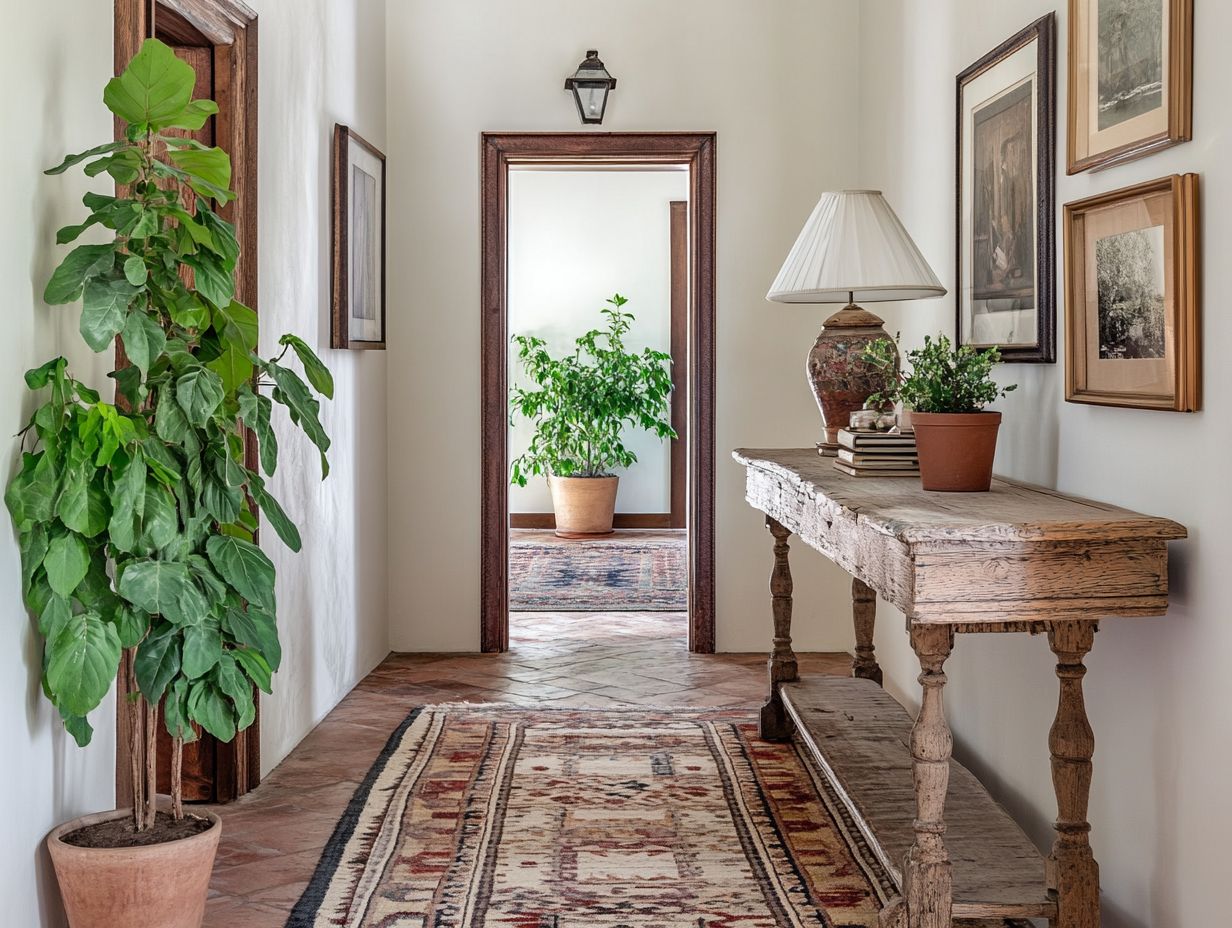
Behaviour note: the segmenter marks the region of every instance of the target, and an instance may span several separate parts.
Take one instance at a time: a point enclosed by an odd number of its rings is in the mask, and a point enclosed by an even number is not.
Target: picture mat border
[[[1195,413],[1201,409],[1201,355],[1198,218],[1199,174],[1172,175],[1067,203],[1064,208],[1065,242],[1066,352],[1066,402]],[[1085,256],[1085,236],[1078,242],[1078,220],[1097,209],[1160,194],[1172,196],[1172,237],[1164,246],[1172,249],[1172,274],[1165,284],[1172,287],[1174,374],[1171,394],[1094,390],[1085,386],[1087,370],[1085,280],[1076,280],[1077,257],[1080,246]]]
[[[1067,138],[1067,174],[1072,175],[1088,171],[1095,171],[1141,158],[1192,139],[1193,82],[1193,0],[1159,0],[1167,7],[1166,18],[1168,33],[1166,40],[1167,62],[1164,99],[1167,110],[1167,129],[1106,150],[1078,156],[1079,122],[1082,110],[1081,89],[1087,83],[1081,80],[1079,57],[1089,35],[1082,25],[1089,23],[1090,8],[1099,0],[1069,0],[1069,29],[1067,63],[1068,85]]]
[[[955,341],[961,347],[964,305],[963,284],[964,160],[965,86],[1033,42],[1037,42],[1035,123],[1036,129],[1036,283],[1037,341],[1035,346],[1008,346],[999,350],[1004,363],[1055,363],[1057,304],[1056,271],[1056,207],[1055,184],[1057,113],[1056,95],[1056,14],[1051,12],[1036,20],[959,73],[956,79],[956,258]]]
[[[386,348],[387,259],[386,246],[387,170],[386,157],[382,152],[348,126],[336,122],[334,129],[331,162],[331,307],[330,347],[336,349],[359,349],[382,350]],[[381,165],[380,228],[380,326],[383,338],[378,341],[351,339],[349,333],[349,192],[349,144],[356,143],[378,159]]]

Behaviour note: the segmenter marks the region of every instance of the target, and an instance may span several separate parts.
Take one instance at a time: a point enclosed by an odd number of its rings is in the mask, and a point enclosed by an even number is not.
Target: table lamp
[[[848,426],[851,412],[862,408],[869,396],[886,388],[886,375],[864,360],[865,347],[886,336],[882,318],[856,305],[856,301],[870,302],[910,300],[943,296],[947,292],[879,190],[846,190],[824,193],[803,228],[768,293],[767,300],[784,303],[846,303],[843,308],[826,319],[807,360],[807,375],[822,417],[824,437],[818,448],[822,454],[836,446],[838,430]]]

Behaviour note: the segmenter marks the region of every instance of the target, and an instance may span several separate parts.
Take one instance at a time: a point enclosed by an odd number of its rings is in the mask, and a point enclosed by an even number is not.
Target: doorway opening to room
[[[629,635],[688,640],[691,651],[714,651],[713,560],[714,135],[710,134],[487,134],[483,138],[483,537],[482,642],[484,651],[506,651],[512,634],[518,646],[567,639],[590,642]],[[511,465],[527,462],[537,417],[511,414],[510,398],[520,390],[538,392],[554,380],[521,362],[519,336],[535,339],[535,347],[555,359],[594,363],[596,358],[576,339],[616,324],[625,352],[638,357],[648,383],[672,388],[657,412],[616,431],[620,442],[637,460],[627,466],[593,470],[620,474],[611,534],[595,534],[595,526],[579,526],[542,474],[511,482]],[[642,353],[663,352],[658,375]],[[597,492],[606,479],[576,481]],[[601,350],[612,346],[606,333],[597,339]],[[677,437],[663,434],[669,422]]]

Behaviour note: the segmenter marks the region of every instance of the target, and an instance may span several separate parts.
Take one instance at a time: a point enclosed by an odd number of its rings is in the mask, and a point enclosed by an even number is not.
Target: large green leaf
[[[139,521],[144,508],[147,466],[143,454],[139,451],[118,470],[113,479],[112,502],[113,506],[109,529],[110,542],[121,551],[130,552],[135,550]]]
[[[176,384],[176,400],[190,422],[202,428],[224,399],[225,393],[221,379],[216,373],[206,368],[198,367],[181,376]]]
[[[232,343],[246,352],[256,351],[258,343],[258,320],[256,312],[238,301],[233,301],[225,307],[216,309],[213,314],[213,326],[224,342]]]
[[[61,706],[59,709],[64,726],[79,747],[85,747],[90,743],[93,733],[93,728],[85,717],[73,714]]]
[[[132,604],[150,614],[161,614],[175,625],[190,625],[201,621],[208,612],[208,604],[203,594],[193,581],[185,563],[151,560],[138,560],[128,564],[121,574],[118,586],[119,593]]]
[[[43,563],[46,570],[49,584],[54,592],[65,597],[69,597],[85,577],[90,565],[90,555],[85,541],[77,534],[69,532],[52,539],[49,544],[48,551]]]
[[[126,355],[130,362],[141,370],[143,376],[148,374],[150,366],[160,355],[166,343],[166,336],[161,326],[145,312],[139,308],[128,314],[121,334]]]
[[[183,677],[177,677],[167,690],[163,707],[163,712],[166,729],[171,736],[182,738],[186,744],[195,741],[197,736],[189,718],[187,705],[189,684]]]
[[[250,479],[249,488],[261,512],[282,540],[292,551],[299,552],[302,547],[302,540],[297,527],[284,510],[279,502],[265,487],[259,480]]]
[[[44,292],[44,301],[51,305],[71,303],[80,298],[87,281],[110,272],[114,268],[116,244],[83,244],[72,250],[51,275]]]
[[[222,655],[222,637],[216,624],[207,622],[200,625],[185,627],[183,634],[182,672],[190,679],[197,679],[211,670],[218,662]]]
[[[57,595],[51,595],[38,617],[38,628],[41,635],[50,642],[73,620],[73,612],[71,603],[67,598]]]
[[[219,687],[233,702],[237,716],[237,728],[241,730],[246,729],[255,719],[255,710],[253,686],[229,653],[222,653],[220,657],[216,674],[216,679]]]
[[[232,271],[221,264],[221,259],[208,251],[202,253],[181,255],[180,259],[184,264],[194,270],[194,281],[198,293],[216,307],[229,305],[234,295],[235,289]]]
[[[170,623],[163,622],[156,626],[138,647],[134,668],[139,689],[149,701],[156,703],[160,700],[167,686],[180,673],[182,639],[180,630]]]
[[[48,550],[49,540],[45,525],[37,522],[30,530],[20,533],[19,544],[22,568],[23,594],[27,593],[36,571],[40,568]]]
[[[76,716],[84,716],[98,705],[109,689],[117,674],[121,652],[116,628],[93,613],[83,612],[71,618],[48,647],[47,682],[58,706]]]
[[[154,550],[160,550],[170,545],[178,535],[180,527],[175,499],[169,490],[157,482],[147,480],[143,509],[140,519],[140,536],[142,541]]]
[[[115,151],[125,145],[125,141],[113,141],[95,147],[83,152],[67,156],[60,164],[53,168],[47,169],[44,173],[48,175],[56,175],[64,173],[68,168],[88,159]]]
[[[104,93],[104,102],[108,109],[130,125],[148,125],[155,129],[168,126],[183,117],[195,84],[195,75],[191,67],[179,59],[167,45],[155,39],[147,39],[122,74],[107,83]]]
[[[168,158],[190,177],[190,187],[193,179],[199,179],[212,187],[227,190],[230,186],[232,171],[230,156],[219,147],[204,149],[191,148],[169,151]]]
[[[291,370],[271,362],[267,366],[268,373],[273,377],[276,385],[274,399],[284,404],[287,408],[293,421],[298,425],[321,452],[322,476],[328,476],[328,463],[325,455],[330,445],[330,440],[319,420],[320,405],[301,378]]]
[[[66,527],[88,538],[96,536],[106,528],[111,515],[110,503],[104,490],[95,479],[95,470],[89,462],[84,461],[67,471],[57,507],[58,515]]]
[[[60,482],[53,458],[49,452],[41,451],[36,453],[24,453],[22,470],[13,478],[6,490],[5,497],[6,504],[19,531],[25,531],[38,522],[46,522],[52,517]]]
[[[122,648],[129,648],[136,647],[142,640],[149,629],[149,617],[131,608],[122,603],[115,611],[115,621]]]
[[[252,378],[254,367],[247,350],[232,344],[227,344],[220,356],[207,364],[208,368],[218,374],[226,391],[232,392]]]
[[[93,279],[84,286],[84,299],[80,325],[80,331],[85,341],[94,351],[99,352],[109,349],[115,338],[124,329],[128,306],[139,291],[124,279],[111,280]]]
[[[255,545],[230,536],[217,535],[210,538],[206,544],[207,555],[220,576],[248,601],[272,612],[275,604],[274,587],[275,569],[268,557]]]
[[[193,100],[187,106],[182,114],[172,122],[165,125],[164,128],[170,128],[185,129],[194,132],[201,129],[210,116],[217,114],[219,110],[218,106],[213,100]],[[187,143],[193,140],[182,140]]]
[[[292,334],[284,334],[279,340],[280,344],[290,346],[299,358],[304,367],[309,383],[321,394],[331,399],[333,398],[334,384],[331,372],[305,342],[300,338]]]
[[[249,604],[248,609],[233,608],[228,610],[224,620],[224,625],[236,642],[261,653],[272,670],[277,670],[281,662],[282,653],[274,618]]]
[[[263,655],[254,649],[245,648],[230,652],[236,661],[241,665],[257,687],[267,694],[272,693],[272,669]]]
[[[188,701],[188,711],[189,717],[216,738],[225,743],[231,741],[235,735],[235,715],[232,705],[217,685],[208,680],[198,680],[191,684]]]

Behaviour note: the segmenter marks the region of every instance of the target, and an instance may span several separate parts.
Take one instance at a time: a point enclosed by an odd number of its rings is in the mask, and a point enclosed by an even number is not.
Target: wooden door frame
[[[233,184],[237,199],[221,209],[220,214],[235,225],[240,252],[236,268],[236,299],[254,309],[258,309],[257,246],[257,129],[257,14],[239,0],[114,0],[114,69],[119,75],[151,33],[152,22],[180,44],[213,47],[215,59],[215,98],[221,109],[215,118],[215,143],[230,154],[233,166]],[[228,801],[246,793],[260,783],[259,701],[256,721],[230,744],[218,744],[214,800]],[[127,668],[122,665],[118,689],[116,786],[118,797],[131,793],[131,774],[127,759],[127,746],[133,741],[125,708]],[[246,451],[249,467],[256,468],[256,444],[249,440]],[[117,340],[117,367],[127,362]],[[122,138],[122,126],[117,118],[115,126],[116,138]]]
[[[689,382],[692,399],[689,412],[688,532],[689,536],[689,649],[708,654],[715,650],[714,572],[715,392],[715,256],[716,136],[714,132],[594,133],[536,133],[484,132],[481,138],[481,458],[481,648],[490,653],[508,649],[508,329],[507,324],[508,170],[513,164],[687,164],[690,178],[691,290]]]

